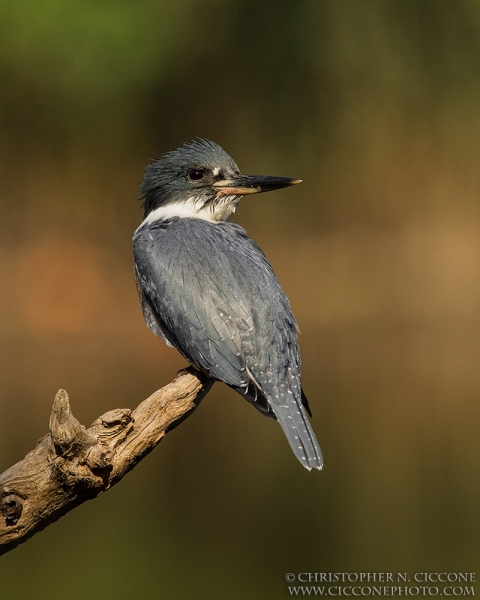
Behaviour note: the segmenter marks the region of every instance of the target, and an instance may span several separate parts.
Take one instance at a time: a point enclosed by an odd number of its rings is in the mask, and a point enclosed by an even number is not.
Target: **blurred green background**
[[[324,472],[307,473],[296,460],[277,425],[263,418],[231,390],[218,383],[195,414],[165,438],[164,443],[111,492],[79,508],[0,560],[0,599],[287,598],[286,571],[475,571],[479,559],[480,231],[480,2],[476,0],[155,0],[1,0],[0,7],[0,472],[24,456],[47,430],[53,397],[60,386],[69,391],[74,413],[86,426],[107,409],[133,406],[173,378],[185,361],[146,330],[136,296],[131,255],[131,235],[143,216],[135,193],[148,160],[196,135],[213,139],[235,158],[243,172],[300,177],[305,182],[297,188],[242,200],[239,222],[265,251],[290,299],[301,329],[304,386],[314,413],[313,424],[325,456]]]

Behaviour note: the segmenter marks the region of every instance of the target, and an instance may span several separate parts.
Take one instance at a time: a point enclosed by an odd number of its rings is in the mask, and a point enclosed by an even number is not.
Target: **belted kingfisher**
[[[168,152],[147,166],[140,189],[143,200],[144,220],[133,235],[136,279],[142,309],[147,326],[168,345],[176,348],[186,360],[215,380],[222,381],[239,393],[264,415],[278,420],[296,456],[306,469],[322,468],[322,454],[306,414],[312,415],[301,385],[301,363],[297,337],[297,326],[287,298],[263,252],[240,226],[229,221],[243,195],[269,191],[300,183],[296,178],[242,175],[232,158],[218,145],[206,139],[199,139]]]

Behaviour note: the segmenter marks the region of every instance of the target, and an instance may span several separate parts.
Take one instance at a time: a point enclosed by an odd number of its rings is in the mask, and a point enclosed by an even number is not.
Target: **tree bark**
[[[190,366],[179,373],[173,382],[154,393],[134,410],[126,409],[114,409],[101,416],[86,430],[71,413],[68,394],[60,389],[55,398],[50,419],[50,433],[39,440],[37,446],[21,461],[0,475],[0,555],[13,549],[83,502],[98,496],[117,483],[162,440],[166,433],[192,413],[212,386],[214,381]]]

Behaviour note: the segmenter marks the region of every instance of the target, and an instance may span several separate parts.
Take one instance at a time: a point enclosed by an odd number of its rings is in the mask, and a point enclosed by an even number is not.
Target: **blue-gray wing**
[[[235,387],[245,387],[248,382],[244,355],[242,349],[242,338],[248,338],[248,333],[253,327],[253,320],[245,297],[234,278],[227,257],[221,250],[222,236],[209,240],[197,219],[173,219],[167,222],[151,225],[138,232],[134,239],[134,249],[136,272],[145,318],[150,329],[180,351],[186,359],[215,378]]]

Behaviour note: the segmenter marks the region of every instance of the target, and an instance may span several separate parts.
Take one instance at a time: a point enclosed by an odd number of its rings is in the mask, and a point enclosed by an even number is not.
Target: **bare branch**
[[[132,411],[128,409],[115,409],[99,417],[88,430],[78,422],[71,412],[67,393],[60,389],[55,398],[50,419],[50,431],[24,459],[0,475],[0,555],[11,550],[80,504],[101,494],[117,483],[162,440],[165,434],[193,412],[214,383],[206,376],[191,367],[180,372],[172,383],[157,391]]]

